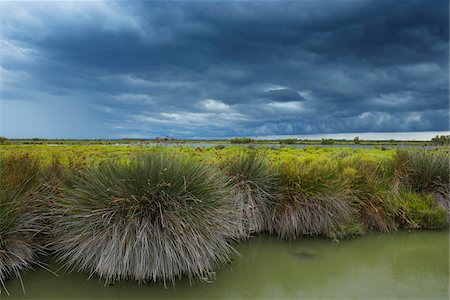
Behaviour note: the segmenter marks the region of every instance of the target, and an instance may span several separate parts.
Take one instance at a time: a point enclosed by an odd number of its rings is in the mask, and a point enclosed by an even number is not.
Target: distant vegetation
[[[400,229],[435,229],[448,227],[449,199],[449,149],[429,150],[378,150],[309,147],[305,149],[255,150],[239,147],[224,148],[85,146],[5,145],[0,148],[1,165],[0,224],[0,287],[8,277],[20,276],[19,272],[37,263],[37,254],[49,249],[68,267],[95,274],[109,282],[128,279],[139,281],[172,281],[182,276],[206,280],[212,277],[214,269],[230,261],[234,243],[260,232],[278,235],[283,240],[315,235],[338,239],[356,236],[372,231],[390,232]]]
[[[321,145],[330,145],[335,144],[335,143],[334,139],[328,139],[322,138],[320,142]]]
[[[247,144],[255,142],[253,139],[244,137],[242,138],[232,138],[230,141],[230,143],[235,144]]]
[[[43,139],[39,138],[25,139],[14,139],[0,138],[0,144],[45,144],[68,145],[109,145],[122,144],[137,145],[160,144],[173,144],[177,145],[192,144],[258,144],[262,145],[267,144],[271,144],[292,145],[296,144],[301,145],[328,145],[332,144],[339,145],[376,145],[381,146],[385,145],[392,146],[400,145],[421,146],[448,146],[450,143],[449,136],[442,135],[436,137],[429,141],[403,140],[363,140],[356,136],[353,140],[337,139],[328,139],[324,138],[320,140],[304,139],[291,138],[266,140],[260,139],[253,139],[248,137],[234,138],[231,139],[203,140],[178,139],[169,137],[158,137],[154,139],[134,139],[130,138],[118,139],[86,139],[82,140],[64,139]]]
[[[293,138],[289,138],[285,139],[282,139],[278,142],[281,144],[295,144],[299,141],[297,139]]]
[[[432,142],[436,145],[444,145],[449,146],[450,144],[450,136],[448,135],[437,135],[436,137],[432,138]]]

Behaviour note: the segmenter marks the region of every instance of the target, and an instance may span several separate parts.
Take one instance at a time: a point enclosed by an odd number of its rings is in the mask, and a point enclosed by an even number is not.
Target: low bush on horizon
[[[254,142],[254,140],[250,138],[244,137],[240,138],[234,138],[230,139],[230,143],[233,144],[249,144]]]

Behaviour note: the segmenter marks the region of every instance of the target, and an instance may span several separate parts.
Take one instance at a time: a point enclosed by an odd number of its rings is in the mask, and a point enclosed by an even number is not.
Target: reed
[[[190,278],[208,279],[212,277],[214,268],[223,263],[228,262],[233,251],[232,243],[239,225],[237,221],[237,213],[230,196],[231,192],[228,178],[216,168],[189,157],[149,154],[124,163],[110,161],[96,168],[84,169],[73,174],[62,197],[56,203],[54,210],[56,216],[53,248],[61,261],[68,267],[98,275],[109,283],[117,280],[130,279],[142,282],[161,280],[171,282],[185,274]]]

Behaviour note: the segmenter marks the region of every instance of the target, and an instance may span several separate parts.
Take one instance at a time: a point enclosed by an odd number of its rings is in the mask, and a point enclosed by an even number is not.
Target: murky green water
[[[160,284],[139,285],[131,282],[125,282],[106,287],[96,278],[88,279],[86,274],[75,273],[65,274],[60,270],[57,277],[42,269],[24,274],[23,278],[27,295],[23,295],[19,280],[12,280],[6,283],[12,297],[0,296],[6,299],[26,298],[63,299],[167,299],[181,298],[202,299],[222,298],[233,299],[279,299],[283,298],[296,299],[367,299],[371,298],[382,299],[449,299],[449,231],[400,232],[392,234],[371,234],[355,239],[341,241],[337,243],[325,239],[315,238],[307,238],[291,242],[264,235],[258,236],[238,246],[241,257],[236,256],[232,264],[224,266],[217,271],[216,280],[212,283],[204,283],[196,282],[191,286],[187,280],[177,281],[175,287],[170,286],[166,289]]]

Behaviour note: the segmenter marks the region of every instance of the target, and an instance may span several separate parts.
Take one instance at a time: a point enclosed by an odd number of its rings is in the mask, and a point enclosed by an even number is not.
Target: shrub
[[[437,136],[431,139],[431,140],[435,145],[442,146],[446,145],[449,146],[450,144],[450,136],[448,135],[437,135]]]
[[[16,157],[2,158],[0,161],[0,294],[3,287],[8,294],[4,281],[9,277],[16,277],[21,278],[20,271],[31,268],[36,262],[37,256],[43,249],[38,239],[38,234],[44,229],[43,215],[39,209],[40,200],[45,196],[45,191],[39,184],[39,165],[37,160],[26,156]]]
[[[278,142],[281,144],[296,144],[298,140],[294,138],[288,138],[286,139],[282,139]]]
[[[250,233],[260,232],[264,230],[271,230],[271,220],[273,208],[273,202],[278,184],[278,178],[276,173],[266,158],[253,152],[243,152],[224,161],[223,166],[227,174],[231,177],[234,188],[233,197],[240,214],[241,227],[240,232],[243,237],[247,237]]]
[[[242,138],[232,138],[230,141],[230,143],[235,144],[246,144],[253,143],[254,141],[253,139],[244,137]]]
[[[231,201],[229,181],[220,170],[202,163],[195,159],[185,157],[150,154],[125,163],[107,162],[97,168],[82,170],[74,174],[64,195],[55,205],[55,212],[58,216],[54,229],[55,240],[54,247],[61,261],[65,261],[66,265],[105,278],[107,283],[124,279],[132,279],[141,282],[160,279],[173,281],[183,275],[193,278],[210,278],[214,267],[229,260],[229,256],[233,249],[231,243],[238,228],[237,213]]]
[[[335,143],[334,139],[328,139],[322,138],[320,142],[320,144],[325,145],[331,145]]]

